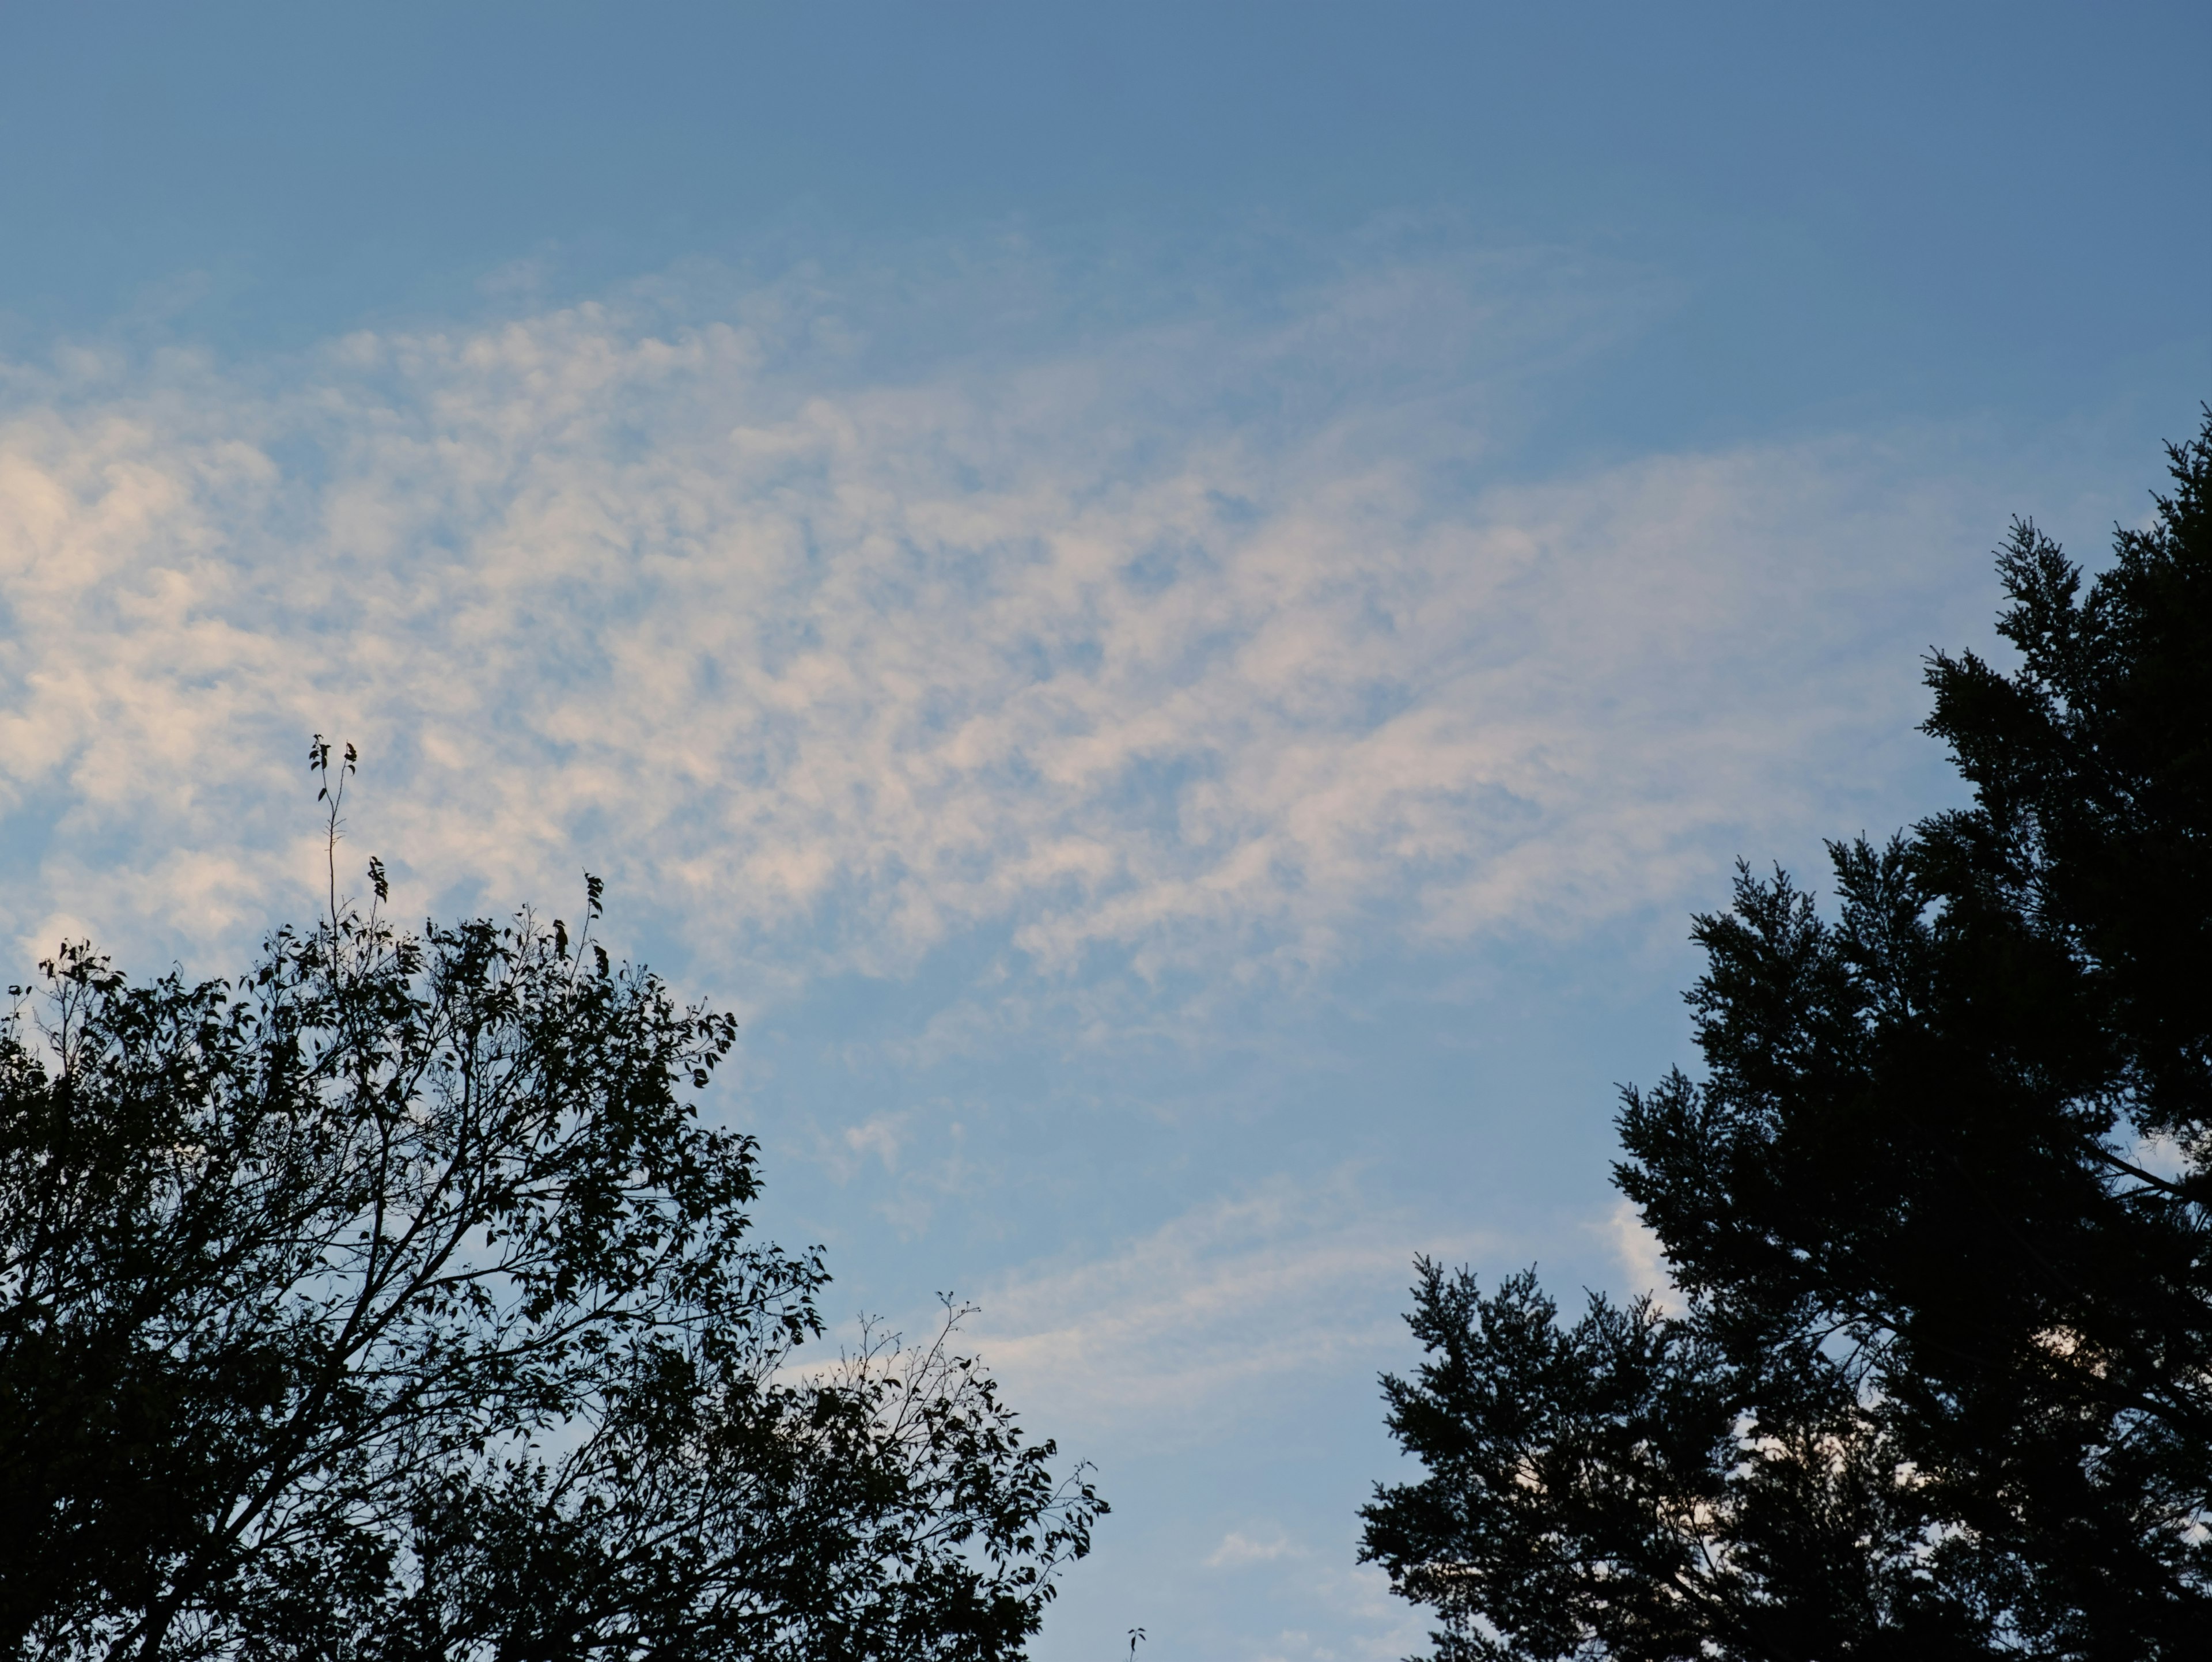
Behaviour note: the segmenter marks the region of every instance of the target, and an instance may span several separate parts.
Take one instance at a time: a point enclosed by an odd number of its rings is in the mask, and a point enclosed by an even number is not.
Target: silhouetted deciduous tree
[[[2212,411],[2197,441],[2170,452],[2174,488],[2090,585],[2031,525],[2017,525],[1999,567],[2011,603],[1999,625],[2021,661],[2008,673],[1969,654],[1931,661],[1932,719],[1973,790],[1973,807],[1933,817],[1886,846],[1832,845],[1838,907],[1828,918],[1784,876],[1741,875],[1731,910],[1696,922],[1708,968],[1689,995],[1706,1072],[1625,1096],[1617,1183],[1659,1237],[1687,1310],[1595,1300],[1571,1327],[1526,1275],[1485,1296],[1469,1276],[1422,1264],[1413,1320],[1430,1361],[1385,1385],[1392,1430],[1428,1476],[1375,1494],[1364,1553],[1439,1616],[1444,1658],[2197,1658],[2212,1651]]]
[[[690,1006],[556,921],[399,932],[385,922],[382,868],[371,865],[376,902],[365,912],[339,901],[311,933],[279,933],[240,981],[131,985],[83,947],[63,951],[0,1039],[0,1649],[20,1656],[386,1659],[1000,1658],[1018,1656],[1103,1507],[1081,1473],[1057,1481],[951,1330],[916,1351],[876,1341],[811,1374],[794,1369],[793,1348],[817,1334],[822,1263],[753,1239],[746,1219],[758,1182],[751,1139],[701,1127],[691,1097],[733,1042],[729,1018]]]

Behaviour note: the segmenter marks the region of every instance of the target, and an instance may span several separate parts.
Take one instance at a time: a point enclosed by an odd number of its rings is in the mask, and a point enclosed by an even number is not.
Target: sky
[[[2211,397],[2209,14],[2202,7],[1185,4],[130,6],[0,10],[0,945],[24,972],[63,935],[90,935],[133,972],[234,973],[272,923],[311,914],[322,869],[307,737],[360,746],[346,850],[386,860],[400,906],[433,916],[579,907],[585,869],[607,878],[611,939],[744,1024],[712,1111],[763,1140],[769,1233],[829,1249],[831,1315],[925,1329],[940,1290],[978,1306],[966,1331],[1035,1434],[1092,1463],[1114,1511],[1048,1619],[1036,1657],[1183,1659],[1383,1659],[1419,1649],[1423,1624],[1355,1555],[1370,1486],[1407,1477],[1382,1428],[1376,1376],[1417,1361],[1401,1319],[1417,1252],[1499,1275],[1533,1263],[1564,1301],[1662,1288],[1664,1266],[1607,1183],[1617,1087],[1688,1063],[1689,916],[1723,904],[1738,858],[1820,876],[1823,838],[1887,831],[1959,798],[1923,719],[1926,653],[1992,645],[1992,549],[2020,514],[2094,563]]]

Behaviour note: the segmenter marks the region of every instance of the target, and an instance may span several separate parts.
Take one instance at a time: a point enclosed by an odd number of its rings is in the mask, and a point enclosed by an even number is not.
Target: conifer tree
[[[1832,843],[1833,912],[1784,875],[1740,871],[1731,908],[1695,921],[1707,966],[1688,995],[1705,1068],[1624,1096],[1616,1182],[1656,1235],[1687,1308],[1596,1300],[1570,1325],[1528,1274],[1484,1293],[1469,1275],[1422,1263],[1412,1321],[1429,1358],[1410,1378],[1385,1379],[1389,1427],[1427,1476],[1377,1491],[1365,1511],[1364,1555],[1437,1615],[1440,1658],[1834,1659],[1863,1656],[2175,1659],[2205,1655],[2212,1627],[2212,411],[2197,440],[2169,450],[2172,488],[2090,582],[2031,524],[2017,523],[1999,557],[2010,672],[1966,653],[1931,660],[1929,733],[1948,743],[1973,798],[1887,842]]]

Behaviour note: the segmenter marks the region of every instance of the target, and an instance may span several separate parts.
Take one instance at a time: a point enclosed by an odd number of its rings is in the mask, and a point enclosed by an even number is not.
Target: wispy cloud
[[[1310,1626],[1291,1622],[1269,1631],[1239,1635],[1233,1653],[1254,1662],[1395,1662],[1418,1652],[1430,1635],[1421,1611],[1390,1596],[1385,1573],[1371,1565],[1346,1568],[1334,1562],[1304,1559],[1276,1566],[1270,1590],[1274,1608],[1304,1616]]]
[[[1678,1314],[1687,1306],[1668,1267],[1661,1243],[1632,1202],[1623,1198],[1614,1207],[1604,1224],[1604,1233],[1609,1237],[1615,1257],[1626,1276],[1628,1297],[1651,1294],[1662,1310]]]
[[[1204,1561],[1208,1568],[1234,1569],[1273,1562],[1287,1557],[1304,1557],[1310,1555],[1280,1532],[1267,1539],[1255,1539],[1234,1530],[1226,1533],[1218,1547]]]
[[[1490,296],[1400,271],[1346,282],[1267,329],[1155,328],[1080,350],[946,360],[895,380],[857,374],[831,299],[808,289],[684,320],[639,302],[575,307],[466,332],[353,335],[289,366],[78,357],[11,376],[0,438],[0,793],[20,862],[0,925],[27,948],[70,927],[165,949],[257,928],[316,874],[295,767],[311,728],[356,737],[373,761],[363,832],[424,891],[458,904],[562,897],[587,859],[708,965],[899,971],[948,935],[988,924],[1053,977],[1104,950],[1143,974],[1175,963],[1295,970],[1376,928],[1451,941],[1495,928],[1571,928],[1678,892],[1746,826],[1798,821],[1835,766],[1898,726],[1911,689],[1869,677],[1866,643],[1942,589],[1899,458],[1845,443],[1634,461],[1547,485],[1485,485],[1466,472],[1510,418],[1511,347],[1560,337]],[[1316,391],[1340,373],[1374,394],[1346,403]],[[1454,358],[1462,379],[1417,372],[1424,349]]]
[[[1052,1402],[1060,1423],[1109,1433],[1139,1428],[1153,1449],[1214,1434],[1227,1422],[1261,1422],[1353,1367],[1363,1373],[1402,1342],[1403,1325],[1395,1306],[1417,1249],[1465,1255],[1492,1244],[1468,1230],[1439,1242],[1432,1222],[1401,1213],[1343,1172],[1316,1181],[1271,1180],[1245,1194],[1206,1202],[1147,1233],[1078,1263],[1036,1268],[980,1291],[976,1345],[994,1368],[1032,1399]]]

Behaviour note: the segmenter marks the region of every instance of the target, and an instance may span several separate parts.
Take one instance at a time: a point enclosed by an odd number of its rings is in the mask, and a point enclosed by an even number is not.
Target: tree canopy
[[[313,929],[276,932],[250,972],[232,981],[131,983],[82,945],[63,949],[0,1033],[0,1652],[54,1658],[447,1659],[1003,1658],[1021,1654],[1064,1566],[1084,1555],[1103,1505],[1079,1469],[1055,1478],[1052,1443],[1030,1443],[951,1326],[915,1350],[875,1336],[812,1370],[793,1352],[820,1336],[821,1257],[755,1239],[747,1218],[759,1186],[753,1140],[701,1124],[696,1097],[732,1044],[734,1024],[591,943],[597,880],[582,929],[531,917],[404,932],[386,921],[382,868],[371,864],[375,899],[365,910],[339,900]]]
[[[2144,1659],[2203,1655],[2212,1617],[2212,411],[2196,440],[2169,450],[2172,487],[2090,582],[2033,524],[2017,523],[1999,557],[2009,670],[1967,653],[1931,659],[1929,734],[1947,742],[1972,801],[1884,843],[1832,843],[1833,914],[1784,874],[1740,871],[1730,909],[1695,920],[1707,966],[1687,995],[1705,1070],[1624,1093],[1616,1181],[1662,1244],[1684,1307],[1597,1298],[1570,1324],[1528,1272],[1484,1293],[1469,1274],[1422,1263],[1411,1320],[1428,1361],[1384,1385],[1390,1428],[1426,1476],[1375,1491],[1363,1553],[1438,1616],[1440,1658],[1830,1659],[1875,1655]]]

